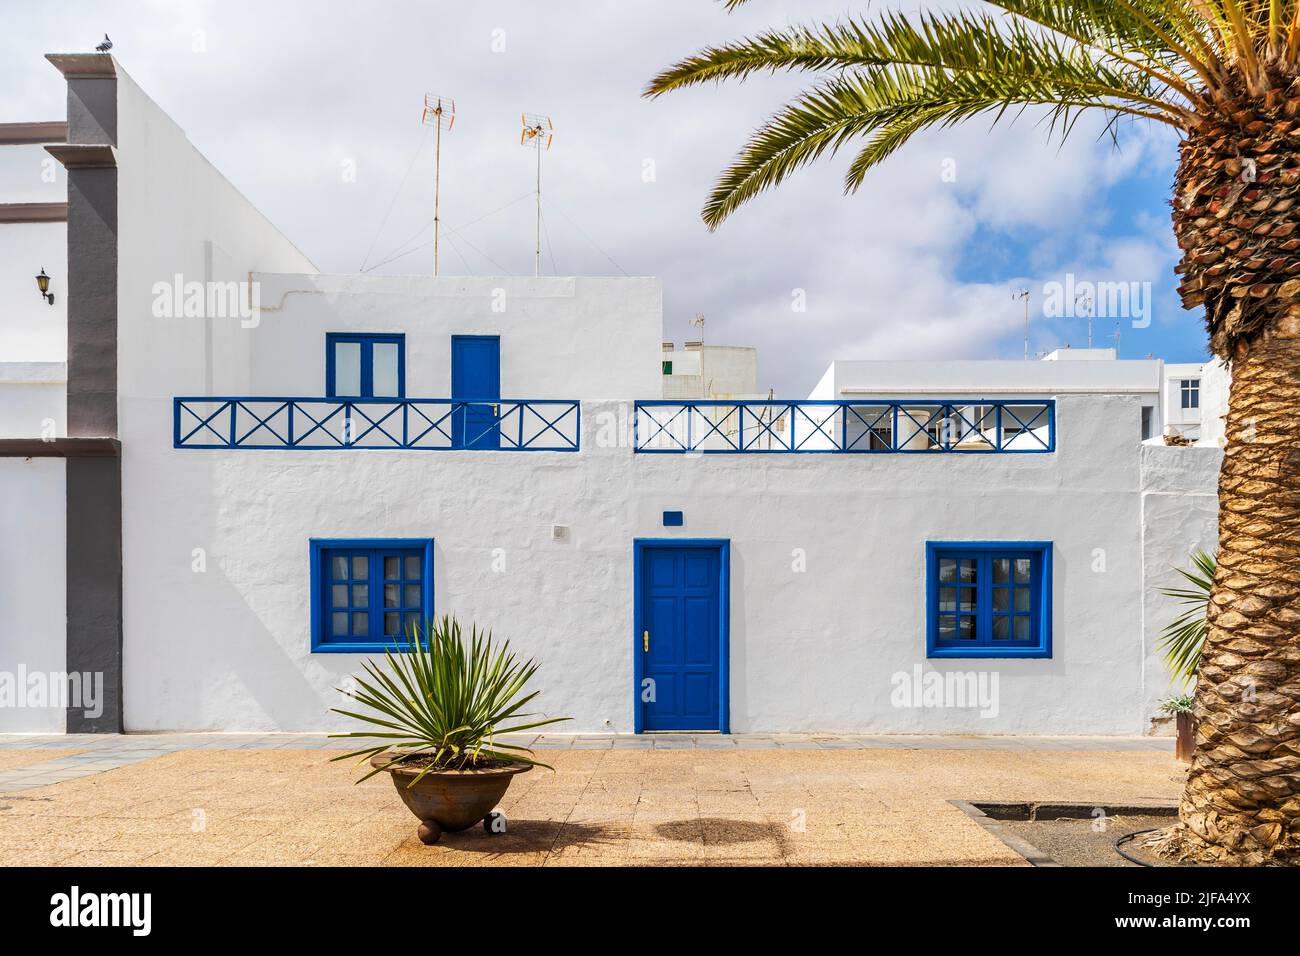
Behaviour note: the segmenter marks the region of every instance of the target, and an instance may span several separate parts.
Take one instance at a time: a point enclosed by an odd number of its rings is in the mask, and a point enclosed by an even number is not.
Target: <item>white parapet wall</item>
[[[258,393],[292,396],[324,395],[326,334],[331,332],[402,333],[406,336],[406,396],[445,399],[451,395],[449,337],[460,334],[500,336],[502,398],[610,399],[625,395],[659,396],[661,373],[656,359],[660,346],[661,282],[653,278],[541,277],[468,277],[254,274],[261,300],[260,321],[244,331],[252,355],[246,370]]]

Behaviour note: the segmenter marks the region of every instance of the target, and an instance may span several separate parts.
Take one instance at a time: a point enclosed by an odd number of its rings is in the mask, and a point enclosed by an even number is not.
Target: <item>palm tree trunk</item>
[[[1181,827],[1169,848],[1205,862],[1255,864],[1300,862],[1300,307],[1292,306],[1264,332],[1234,346],[1225,456],[1220,477],[1220,547],[1195,698],[1199,728],[1195,753],[1180,808]]]

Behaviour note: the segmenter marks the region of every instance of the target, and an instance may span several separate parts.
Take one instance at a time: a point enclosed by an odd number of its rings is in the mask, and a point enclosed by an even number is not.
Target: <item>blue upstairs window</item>
[[[326,345],[326,396],[333,398],[405,398],[404,334],[372,334],[328,333]]]
[[[313,652],[375,652],[387,647],[401,647],[415,625],[422,627],[433,616],[432,539],[312,539],[310,548],[312,604],[311,631]]]
[[[927,657],[935,658],[1047,658],[1051,656],[1051,542],[926,542]]]

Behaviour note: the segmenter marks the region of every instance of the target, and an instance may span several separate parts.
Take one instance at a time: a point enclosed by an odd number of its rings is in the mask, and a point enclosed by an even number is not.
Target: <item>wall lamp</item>
[[[50,278],[42,267],[40,273],[35,277],[41,296],[46,299],[47,303],[52,306],[54,303],[54,295],[47,290],[49,290]]]

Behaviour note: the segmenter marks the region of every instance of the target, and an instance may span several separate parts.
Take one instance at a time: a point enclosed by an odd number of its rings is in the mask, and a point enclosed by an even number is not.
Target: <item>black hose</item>
[[[1137,865],[1145,867],[1152,867],[1155,865],[1136,858],[1128,853],[1122,848],[1124,844],[1131,842],[1136,836],[1147,833],[1156,832],[1161,828],[1149,828],[1141,830],[1135,831],[1121,836],[1112,842],[1117,853],[1127,860]]]

